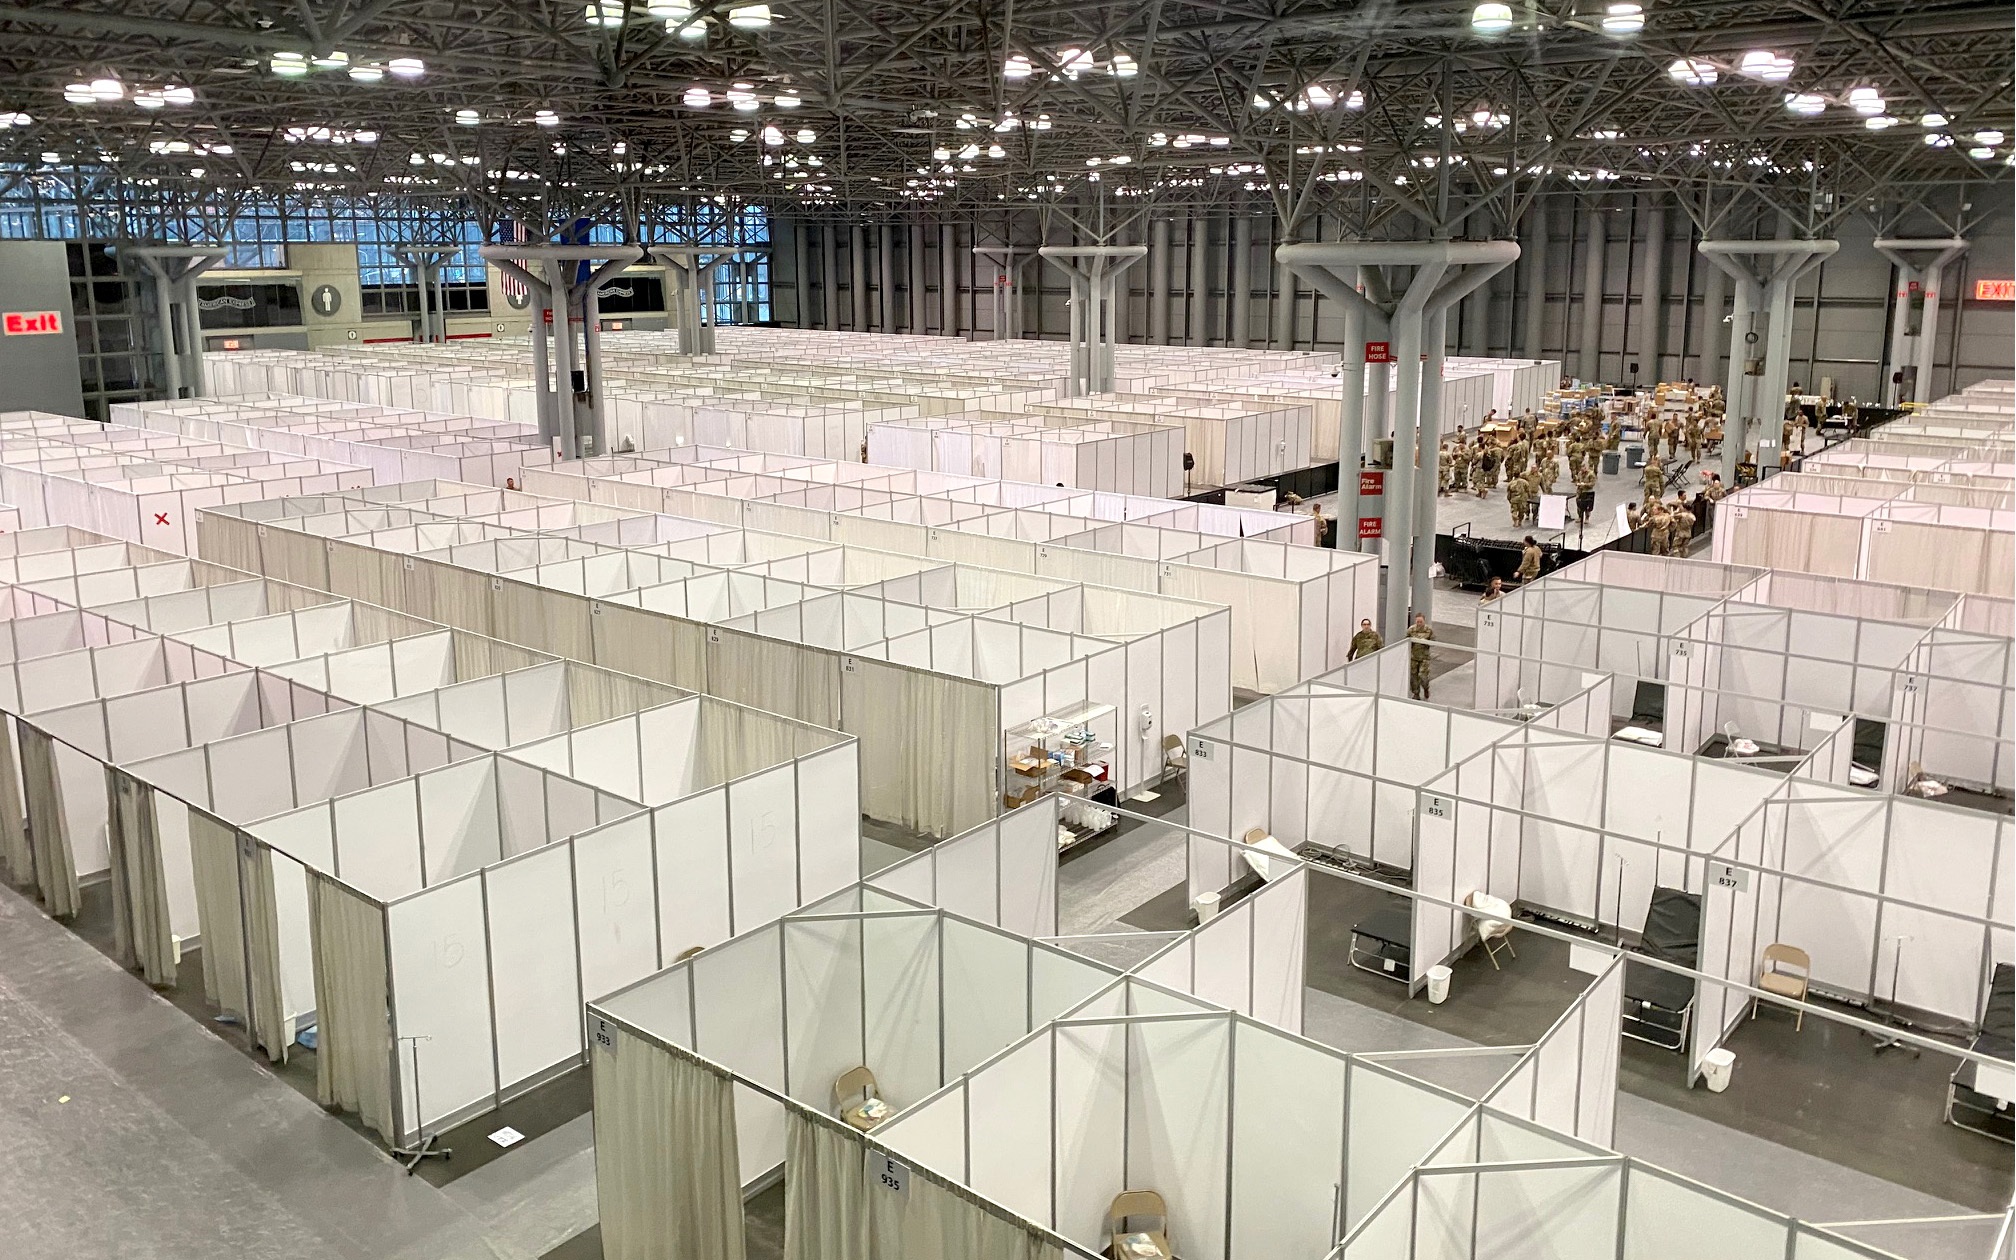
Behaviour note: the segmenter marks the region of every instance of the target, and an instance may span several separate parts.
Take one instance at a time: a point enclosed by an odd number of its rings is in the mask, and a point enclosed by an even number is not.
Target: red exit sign
[[[2016,279],[1979,279],[1976,283],[1974,298],[1978,301],[2016,302]]]
[[[63,330],[63,319],[61,313],[56,311],[6,312],[0,319],[4,321],[4,335],[40,335],[61,334]]]

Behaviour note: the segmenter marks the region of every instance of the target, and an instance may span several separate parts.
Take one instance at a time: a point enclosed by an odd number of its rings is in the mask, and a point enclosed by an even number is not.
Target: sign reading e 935
[[[40,335],[61,334],[63,330],[63,318],[59,311],[41,311],[37,312],[7,312],[0,316],[0,326],[4,326],[4,335]]]

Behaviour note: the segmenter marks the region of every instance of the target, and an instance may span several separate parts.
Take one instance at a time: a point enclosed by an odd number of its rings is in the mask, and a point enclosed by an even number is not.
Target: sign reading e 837
[[[37,335],[60,334],[64,331],[62,314],[56,310],[35,312],[7,312],[0,316],[0,326],[4,326],[4,335]]]

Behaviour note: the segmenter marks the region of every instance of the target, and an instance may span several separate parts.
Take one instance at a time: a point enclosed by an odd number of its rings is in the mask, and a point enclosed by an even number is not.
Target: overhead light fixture
[[[534,121],[536,125],[544,127],[558,127],[562,121],[555,111],[548,109],[540,109],[535,112]]]
[[[180,85],[170,85],[162,90],[162,95],[167,104],[179,106],[185,106],[193,104],[195,100],[195,93],[192,87]]]
[[[773,103],[780,108],[793,109],[800,107],[802,100],[799,95],[788,93],[783,93],[773,97]]]
[[[32,125],[33,120],[31,116],[24,112],[10,111],[8,112],[0,112],[0,126],[9,127],[26,127]]]
[[[332,69],[339,69],[347,67],[351,61],[347,52],[332,49],[322,53],[314,55],[311,59],[311,64],[317,68]]]
[[[1796,114],[1811,116],[1823,113],[1827,104],[1821,95],[1809,93],[1786,94],[1784,101],[1786,109]]]
[[[1671,63],[1668,68],[1669,78],[1685,86],[1695,87],[1714,85],[1719,79],[1719,69],[1711,62],[1702,59],[1682,58]]]
[[[1865,118],[1864,124],[1866,129],[1874,131],[1879,130],[1884,130],[1896,125],[1900,120],[1894,117],[1885,115],[1878,115]]]
[[[273,54],[269,63],[270,72],[283,77],[298,77],[305,76],[309,69],[305,56],[298,52],[281,51]]]
[[[144,109],[160,109],[167,103],[159,91],[150,89],[136,89],[133,96],[133,103],[138,107]]]
[[[772,15],[768,4],[754,4],[731,9],[728,15],[729,24],[739,29],[767,29],[772,23]]]
[[[1643,29],[1645,21],[1642,5],[1632,0],[1620,0],[1606,6],[1600,25],[1604,33],[1614,36],[1634,35]]]
[[[90,81],[89,90],[93,99],[100,102],[110,102],[122,99],[125,92],[124,86],[116,78],[102,77]]]
[[[1117,52],[1112,55],[1110,66],[1110,71],[1116,77],[1124,78],[1133,77],[1138,73],[1138,64],[1129,54]]]
[[[1752,50],[1744,54],[1738,66],[1739,73],[1768,82],[1784,82],[1790,77],[1795,67],[1794,58],[1766,50]]]
[[[1311,83],[1304,88],[1303,97],[1310,107],[1320,109],[1328,108],[1336,102],[1336,97],[1332,92],[1321,84]]]
[[[1999,130],[1984,130],[1974,133],[1973,138],[1977,144],[1990,147],[2002,145],[2006,138],[2004,133]],[[25,114],[19,117],[25,118]]]
[[[1930,112],[1921,116],[1919,123],[1924,128],[1941,128],[1947,126],[1949,121],[1944,114],[1936,112]]]
[[[931,155],[931,159],[936,162],[944,162],[949,161],[952,155],[950,149],[942,146],[933,148]]]
[[[754,93],[752,83],[739,82],[731,86],[726,96],[732,107],[739,112],[753,112],[760,108],[760,102]]]
[[[808,145],[816,142],[817,134],[813,129],[803,128],[796,131],[793,138],[799,143]]]
[[[1273,104],[1272,100],[1265,95],[1257,92],[1252,98],[1251,105],[1256,110],[1264,111],[1270,108]]]
[[[712,103],[712,95],[706,88],[697,86],[686,89],[681,98],[682,104],[690,108],[708,108]]]
[[[455,111],[455,123],[466,126],[474,126],[479,124],[481,120],[478,111],[472,108],[462,108]]]
[[[386,65],[388,72],[396,77],[410,79],[420,78],[425,72],[425,64],[421,58],[403,56],[392,58]]]
[[[988,158],[1001,159],[1006,156],[1005,149],[999,143],[990,145],[986,151]]]
[[[1935,132],[1929,132],[1923,138],[1924,143],[1929,146],[1939,148],[1951,147],[1954,143],[1953,137],[1947,134]]]
[[[762,130],[761,135],[764,144],[773,147],[782,146],[786,141],[783,131],[774,125],[766,125]]]
[[[589,25],[607,28],[621,27],[626,19],[624,0],[592,0],[586,6],[584,16]]]
[[[375,83],[381,81],[385,74],[385,69],[381,64],[374,62],[356,62],[348,69],[349,77],[354,81],[364,83]]]
[[[1016,81],[1028,79],[1034,72],[1033,63],[1024,55],[1011,55],[1005,60],[1002,73],[1004,78]]]
[[[80,82],[66,85],[64,92],[64,99],[67,103],[80,104],[90,104],[95,102],[95,98],[92,94],[88,83]]]
[[[1879,115],[1883,113],[1886,103],[1884,99],[1876,88],[1869,86],[1857,86],[1849,90],[1846,99],[1849,107],[1858,113],[1868,116]]]
[[[1083,72],[1094,68],[1094,60],[1089,52],[1075,48],[1066,48],[1058,53],[1058,63],[1066,77],[1075,78]]]
[[[1474,7],[1470,22],[1474,33],[1488,37],[1501,35],[1510,30],[1513,24],[1513,14],[1509,5],[1495,0],[1489,0]]]
[[[1052,129],[1052,121],[1048,113],[1040,113],[1029,124],[1030,130],[1045,131]]]

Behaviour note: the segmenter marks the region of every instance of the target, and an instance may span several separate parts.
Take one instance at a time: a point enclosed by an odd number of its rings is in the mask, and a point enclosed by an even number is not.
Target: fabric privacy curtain
[[[19,762],[15,752],[14,723],[11,716],[0,714],[0,877],[11,883],[26,886],[34,881],[35,866],[26,831],[17,769]]]
[[[114,909],[115,953],[124,965],[138,968],[148,983],[162,987],[176,983],[177,957],[171,926],[159,846],[154,789],[114,766],[104,767],[110,804],[108,841]]]
[[[201,943],[201,966],[206,997],[225,1013],[245,1024],[248,1008],[239,866],[235,833],[228,825],[192,807],[187,814]]]
[[[864,1146],[828,1121],[786,1102],[785,1225],[783,1260],[868,1260],[869,1196],[878,1191],[870,1188],[864,1169]]]
[[[690,1056],[611,1028],[613,1044],[594,1043],[591,1068],[596,1106],[596,1170],[604,1255],[611,1260],[744,1260],[746,1252],[732,1079]]]
[[[324,875],[310,871],[310,917],[315,971],[318,1101],[325,1106],[355,1112],[390,1145],[394,1143],[395,1118],[391,1102],[392,1047],[388,1009],[388,982],[384,913],[381,907]]]
[[[286,1018],[281,977],[275,883],[275,860],[285,860],[294,871],[302,869],[290,859],[277,858],[271,848],[248,842],[240,850],[238,859],[250,1012],[250,1030],[254,1043],[265,1049],[271,1062],[286,1062],[293,1038],[292,1022]]]
[[[1065,1250],[999,1209],[982,1203],[967,1190],[911,1165],[906,1189],[898,1193],[873,1184],[867,1187],[871,1219],[871,1260],[1065,1260]],[[787,1248],[786,1260],[795,1260]]]
[[[28,834],[38,891],[50,915],[63,918],[74,915],[82,905],[61,793],[56,779],[55,752],[50,736],[24,723],[18,727]]]

